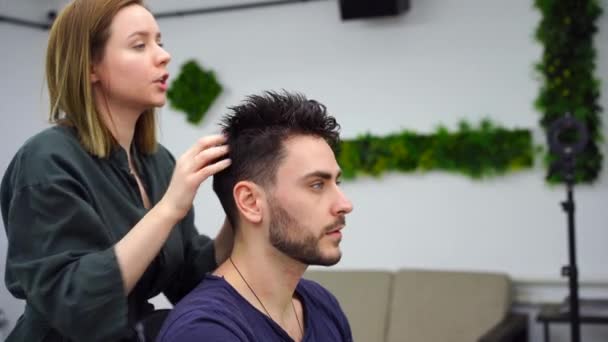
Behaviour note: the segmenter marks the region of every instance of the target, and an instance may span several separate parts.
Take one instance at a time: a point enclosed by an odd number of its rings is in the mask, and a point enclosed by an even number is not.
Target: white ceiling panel
[[[69,0],[0,0],[0,16],[10,17],[22,20],[40,23],[49,23],[48,16],[49,12],[53,11],[57,12],[69,2]],[[171,0],[149,0],[144,3],[155,13],[162,13],[223,7],[243,5],[258,3],[269,2],[269,0]]]

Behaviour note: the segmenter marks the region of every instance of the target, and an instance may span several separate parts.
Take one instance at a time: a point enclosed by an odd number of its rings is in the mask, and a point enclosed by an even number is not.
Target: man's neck
[[[241,295],[262,312],[268,311],[267,314],[281,325],[288,318],[293,317],[293,298],[295,289],[307,267],[307,266],[284,255],[271,246],[267,245],[260,246],[253,243],[246,244],[236,239],[231,257],[216,270],[215,274],[224,277],[226,281],[234,287]]]

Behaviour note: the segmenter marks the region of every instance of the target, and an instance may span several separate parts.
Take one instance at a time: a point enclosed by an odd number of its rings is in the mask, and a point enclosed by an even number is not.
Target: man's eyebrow
[[[147,31],[136,31],[129,35],[127,38],[130,38],[134,36],[148,36],[151,34]],[[162,35],[161,32],[157,32],[156,34],[156,38],[158,39],[161,38]]]
[[[331,173],[324,171],[313,171],[303,176],[302,179],[313,178],[321,178],[326,180],[330,180],[333,179],[333,175]],[[340,169],[337,173],[336,177],[337,179],[341,177],[342,173]]]

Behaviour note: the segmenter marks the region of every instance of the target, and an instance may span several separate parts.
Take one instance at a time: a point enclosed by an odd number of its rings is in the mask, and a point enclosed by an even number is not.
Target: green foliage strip
[[[387,171],[409,172],[439,170],[463,174],[475,179],[497,175],[533,167],[534,152],[531,131],[522,129],[508,129],[497,127],[488,120],[483,120],[478,128],[472,128],[467,122],[461,122],[458,132],[450,132],[441,126],[434,134],[419,134],[406,130],[399,133],[381,137],[366,134],[352,140],[343,140],[338,149],[337,157],[345,179],[351,179],[362,174],[378,176]]]
[[[542,20],[536,32],[536,38],[544,47],[542,59],[537,65],[537,69],[542,77],[543,84],[536,102],[537,109],[542,113],[541,124],[546,131],[555,120],[566,113],[570,113],[585,123],[590,131],[590,140],[581,156],[578,157],[575,173],[576,182],[592,182],[597,179],[602,165],[602,156],[598,146],[602,139],[600,114],[602,109],[599,105],[600,87],[599,80],[594,76],[596,53],[593,44],[593,37],[597,30],[597,21],[602,11],[596,0],[535,0],[535,5],[542,15]],[[561,175],[547,173],[547,179],[551,182],[562,182]],[[548,165],[557,158],[551,154],[548,147],[546,159]],[[572,134],[565,134],[563,142],[578,138]]]

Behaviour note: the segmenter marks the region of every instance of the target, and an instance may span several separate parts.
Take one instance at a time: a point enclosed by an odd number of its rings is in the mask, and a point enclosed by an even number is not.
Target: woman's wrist
[[[182,219],[183,219],[184,215],[178,210],[173,206],[168,203],[165,199],[161,199],[154,208],[158,213],[162,221],[166,221],[170,222],[173,226]]]

